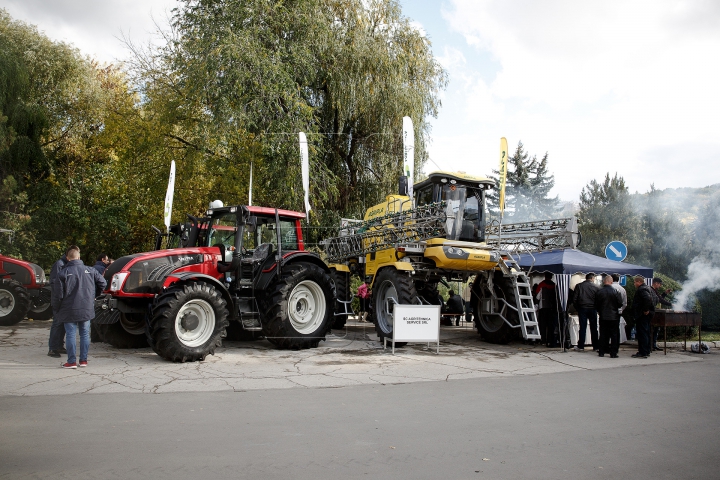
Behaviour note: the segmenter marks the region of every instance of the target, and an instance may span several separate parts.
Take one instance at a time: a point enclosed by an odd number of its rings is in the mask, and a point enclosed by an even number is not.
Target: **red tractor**
[[[109,286],[96,301],[96,317],[93,321],[105,341],[119,348],[132,348],[150,345],[156,353],[166,359],[179,362],[202,360],[220,345],[228,330],[259,333],[280,348],[300,349],[316,347],[331,327],[335,300],[335,287],[328,268],[318,255],[304,250],[300,221],[305,214],[291,211],[251,206],[231,206],[209,209],[204,219],[189,218],[191,222],[180,247],[125,256],[112,263],[104,273]]]
[[[27,316],[39,320],[45,320],[52,317],[52,311],[50,303],[50,289],[47,283],[43,269],[38,265],[6,256],[0,255],[0,325],[7,326],[15,324],[21,321]]]

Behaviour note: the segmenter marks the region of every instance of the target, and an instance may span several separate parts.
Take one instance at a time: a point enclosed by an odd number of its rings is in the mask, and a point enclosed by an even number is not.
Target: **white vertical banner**
[[[174,195],[175,171],[175,162],[171,161],[171,166],[167,190],[166,193],[164,208],[164,221],[168,234],[171,222],[171,218]]]
[[[408,195],[412,200],[413,196],[414,170],[414,132],[413,123],[410,117],[406,116],[403,119],[403,133],[404,173],[408,178]]]
[[[304,201],[306,213],[306,219],[309,220],[309,212],[311,209],[309,202],[309,157],[307,140],[304,132],[299,132],[299,138],[301,162],[302,181],[304,192]]]
[[[248,206],[252,206],[252,197],[253,177],[253,163],[251,162],[250,170],[249,187]]]

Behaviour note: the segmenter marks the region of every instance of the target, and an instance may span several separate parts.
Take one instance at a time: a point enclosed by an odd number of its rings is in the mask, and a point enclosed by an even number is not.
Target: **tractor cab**
[[[446,224],[447,240],[463,241],[479,243],[485,241],[485,226],[486,222],[485,201],[485,193],[487,189],[494,187],[494,181],[488,178],[471,176],[458,173],[440,172],[433,172],[423,181],[414,186],[414,200],[417,207],[438,202],[445,202],[447,218]]]
[[[257,257],[256,250],[262,247],[263,252],[304,251],[300,221],[305,215],[298,212],[263,207],[243,206],[231,206],[211,209],[207,211],[199,230],[198,245],[203,246],[220,248],[223,262],[231,262],[236,251],[242,259]]]

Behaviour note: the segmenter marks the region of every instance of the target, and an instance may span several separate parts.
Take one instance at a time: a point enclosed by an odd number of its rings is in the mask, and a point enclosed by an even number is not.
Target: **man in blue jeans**
[[[599,288],[594,282],[595,276],[594,272],[586,275],[586,280],[576,285],[573,295],[573,304],[578,312],[579,324],[579,338],[575,350],[584,351],[588,321],[590,322],[591,340],[593,351],[599,351],[597,316],[595,305],[595,298]]]
[[[56,321],[64,323],[66,334],[67,363],[60,365],[64,368],[76,369],[78,365],[76,353],[76,336],[79,330],[80,340],[79,367],[86,367],[90,340],[90,322],[94,315],[94,301],[96,288],[104,289],[107,283],[95,268],[85,266],[80,258],[79,249],[71,247],[66,254],[67,262],[62,270],[58,274],[57,278],[53,285],[52,305]]]

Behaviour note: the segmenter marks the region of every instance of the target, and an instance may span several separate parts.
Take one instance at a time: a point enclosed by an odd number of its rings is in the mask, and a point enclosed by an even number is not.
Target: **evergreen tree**
[[[593,180],[581,190],[578,216],[582,241],[578,249],[603,257],[606,245],[610,242],[616,240],[624,242],[628,247],[628,261],[632,264],[640,253],[647,248],[642,243],[645,237],[642,233],[642,223],[638,212],[638,208],[631,203],[631,198],[624,180],[616,174],[611,178],[608,173],[602,183]]]
[[[554,175],[549,175],[548,166],[548,152],[538,161],[536,156],[530,157],[529,153],[525,151],[522,142],[519,142],[514,154],[508,159],[508,168],[505,193],[505,202],[504,223],[508,223],[557,218],[562,208],[561,202],[558,197],[549,197],[550,190],[554,187]],[[491,217],[499,218],[499,192],[497,188],[488,195],[488,203]],[[499,186],[498,176],[492,177]],[[498,175],[498,171],[493,171]]]

